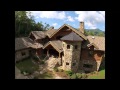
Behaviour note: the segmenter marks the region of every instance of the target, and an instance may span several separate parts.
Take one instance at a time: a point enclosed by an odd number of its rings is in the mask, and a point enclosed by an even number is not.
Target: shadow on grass
[[[104,70],[105,70],[105,56],[102,61],[100,66],[99,71]]]

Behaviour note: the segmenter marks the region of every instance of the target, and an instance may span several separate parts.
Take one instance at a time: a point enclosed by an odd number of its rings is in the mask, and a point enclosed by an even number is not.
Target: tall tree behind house
[[[50,25],[48,24],[43,25],[42,22],[40,22],[36,23],[33,16],[32,16],[30,12],[22,11],[15,11],[15,37],[21,37],[28,36],[31,31],[40,31],[44,30],[49,29]]]

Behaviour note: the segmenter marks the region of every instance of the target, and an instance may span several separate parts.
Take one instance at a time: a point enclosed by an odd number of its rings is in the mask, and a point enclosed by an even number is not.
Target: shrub
[[[72,79],[77,79],[77,78],[76,74],[73,74],[69,77]]]
[[[82,74],[78,73],[76,73],[77,78],[80,79],[82,78]]]
[[[90,73],[92,74],[96,74],[98,72],[95,71],[93,72]]]
[[[21,70],[21,74],[24,74],[24,72],[25,71]]]
[[[45,62],[43,61],[41,61],[40,64],[45,64]]]
[[[46,56],[47,55],[44,55],[40,56],[40,58],[41,60],[48,59]]]
[[[84,74],[83,73],[81,78],[84,79],[85,79],[89,76],[88,75]]]
[[[70,70],[65,72],[67,73],[66,74],[70,76],[72,76],[73,72]]]
[[[27,70],[23,71],[23,74],[29,75],[33,73],[32,70]]]
[[[36,56],[31,57],[36,61],[39,61],[39,58]]]
[[[38,76],[36,76],[32,79],[39,79]]]
[[[54,69],[55,72],[58,72],[58,68],[56,66]]]
[[[60,72],[63,72],[63,69],[59,69]]]

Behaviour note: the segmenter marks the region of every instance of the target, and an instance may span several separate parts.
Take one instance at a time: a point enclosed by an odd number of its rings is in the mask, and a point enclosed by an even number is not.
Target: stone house
[[[27,37],[23,37],[21,38],[16,38],[15,41],[15,62],[18,61],[22,60],[30,56],[31,52],[33,51],[37,52],[37,50],[39,50],[42,46],[40,43],[39,45],[29,38]]]
[[[103,56],[105,52],[105,39],[104,37],[94,36],[85,36],[84,31],[84,22],[80,22],[80,29],[73,28],[72,26],[66,24],[62,25],[59,29],[54,29],[54,27],[51,28],[51,29],[44,31],[32,31],[27,38],[34,42],[31,44],[37,43],[37,45],[41,46],[38,48],[36,48],[36,51],[37,55],[42,56],[40,55],[45,55],[50,57],[53,56],[56,58],[58,58],[59,66],[62,67],[63,70],[71,70],[75,72],[79,71],[77,70],[82,70],[86,72],[97,71],[99,70],[100,65],[102,61]],[[35,49],[36,46],[31,45],[30,47],[33,49]]]

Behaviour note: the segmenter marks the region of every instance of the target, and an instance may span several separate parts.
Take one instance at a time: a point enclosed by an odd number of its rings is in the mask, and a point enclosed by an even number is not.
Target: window
[[[67,49],[70,49],[70,45],[67,45]]]
[[[23,56],[27,54],[25,52],[21,52],[22,57]]]
[[[66,61],[66,65],[69,65],[68,61],[67,63]]]
[[[79,48],[77,47],[79,46],[75,45],[75,49]]]
[[[77,63],[73,63],[73,66],[77,65],[75,64]]]
[[[83,67],[88,68],[92,68],[94,66],[89,64],[84,64]]]

